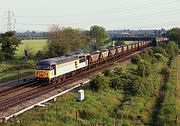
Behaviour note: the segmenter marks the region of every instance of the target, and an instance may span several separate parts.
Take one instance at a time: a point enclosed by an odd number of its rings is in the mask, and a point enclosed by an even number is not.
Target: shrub
[[[137,74],[140,76],[146,76],[150,75],[151,71],[151,64],[148,62],[144,60],[140,60],[142,61],[138,64],[137,70]]]
[[[35,54],[35,58],[38,59],[43,59],[47,57],[47,56],[46,52],[40,50]]]
[[[132,57],[131,62],[131,63],[136,64],[140,63],[141,59],[142,59],[140,55],[136,55]]]
[[[92,91],[97,91],[102,90],[107,91],[109,89],[110,79],[110,78],[104,76],[96,75],[90,82],[90,87]]]
[[[173,57],[177,55],[179,53],[179,49],[177,44],[173,41],[169,41],[171,42],[168,42],[165,48],[166,48],[166,51],[169,57]]]
[[[113,69],[106,69],[101,73],[103,73],[105,77],[112,77],[114,74],[112,70]]]
[[[29,60],[25,62],[22,66],[22,67],[27,68],[34,68],[35,66],[35,62],[33,60]]]
[[[121,64],[117,64],[117,65],[114,69],[115,74],[119,75],[123,75],[126,74],[127,69],[126,71],[126,66]]]
[[[162,48],[162,47],[156,46],[158,47],[153,48],[153,52],[155,53],[159,53],[165,56],[167,56],[167,54],[165,50],[165,49]]]
[[[114,89],[122,89],[123,87],[123,83],[121,79],[119,78],[121,77],[115,76],[111,78],[111,80],[110,87]]]
[[[164,63],[165,59],[165,56],[163,54],[159,53],[155,53],[154,55],[157,60],[159,61],[163,61]]]

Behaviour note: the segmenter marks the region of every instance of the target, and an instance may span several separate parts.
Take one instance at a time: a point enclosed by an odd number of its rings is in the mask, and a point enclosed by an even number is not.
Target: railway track
[[[14,83],[14,86],[1,90],[0,91],[0,100],[1,98],[1,97],[9,94],[20,90],[27,87],[31,86],[35,86],[34,85],[36,82],[33,81],[35,80],[31,80],[25,83],[20,84],[16,83]]]
[[[34,79],[33,75],[30,76],[18,79],[11,80],[6,82],[0,82],[0,93],[2,90],[6,90],[5,89],[13,87],[18,85],[22,85],[22,84],[33,80]]]
[[[104,64],[102,64],[96,67],[83,72],[65,80],[65,81],[53,84],[54,85],[38,86],[33,88],[23,93],[17,94],[19,95],[14,95],[11,97],[4,97],[2,100],[0,96],[0,112],[3,112],[7,110],[12,107],[24,102],[24,101],[28,101],[28,100],[36,98],[42,95],[52,91],[58,88],[60,88],[66,85],[77,81],[90,75],[95,72],[99,71],[103,69],[114,65],[114,62],[121,62],[126,60],[130,58],[135,54],[137,53],[136,49],[135,51],[130,52],[127,54],[122,54],[120,59],[113,60],[108,62]],[[5,90],[4,94],[9,94],[6,92]],[[19,88],[22,89],[23,91],[23,88]]]

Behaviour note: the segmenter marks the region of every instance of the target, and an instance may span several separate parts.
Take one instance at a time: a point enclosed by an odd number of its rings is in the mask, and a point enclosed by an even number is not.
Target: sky
[[[14,16],[11,16],[12,27],[15,26],[15,30],[18,31],[34,30],[37,31],[48,31],[50,27],[54,24],[64,27],[68,27],[69,26],[74,28],[89,29],[93,25],[98,25],[102,26],[108,30],[131,29],[158,29],[162,28],[169,29],[173,27],[180,27],[180,0],[0,0],[0,31],[7,30],[7,14],[8,10],[14,13]]]

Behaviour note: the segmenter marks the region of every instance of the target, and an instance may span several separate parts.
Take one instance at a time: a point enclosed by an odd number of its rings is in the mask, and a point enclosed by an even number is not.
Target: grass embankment
[[[58,100],[51,105],[42,108],[38,107],[25,113],[21,115],[17,118],[10,121],[6,124],[3,125],[10,126],[18,125],[29,126],[79,126],[83,124],[86,125],[94,124],[96,123],[101,124],[105,124],[109,125],[113,124],[114,120],[113,118],[109,116],[113,108],[117,106],[119,102],[122,98],[121,92],[112,90],[108,91],[109,92],[93,93],[92,91],[88,90],[85,89],[85,100],[82,102],[78,102],[76,101],[77,97],[76,91],[66,94],[57,99]]]
[[[175,61],[175,63],[173,67],[175,69],[176,67],[176,113],[177,117],[176,118],[177,120],[176,121],[179,126],[180,124],[180,92],[179,94],[180,90],[180,57],[179,55]]]
[[[175,58],[174,58],[171,60],[170,61],[169,67],[170,67],[168,78],[164,79],[163,88],[163,90],[161,90],[159,98],[162,99],[159,101],[159,105],[161,105],[157,108],[159,108],[157,117],[156,122],[152,123],[155,125],[160,126],[158,125],[167,126],[180,125],[179,121],[180,113],[180,100],[179,93],[180,85],[178,81],[179,81],[179,75],[178,75],[180,72],[179,63],[180,65],[180,58],[179,56]]]

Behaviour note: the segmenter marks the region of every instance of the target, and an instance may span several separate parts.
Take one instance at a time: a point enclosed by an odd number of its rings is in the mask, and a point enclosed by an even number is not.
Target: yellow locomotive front
[[[51,80],[52,76],[52,70],[50,65],[46,64],[37,64],[35,72],[35,79],[38,81],[45,82],[49,82]]]

